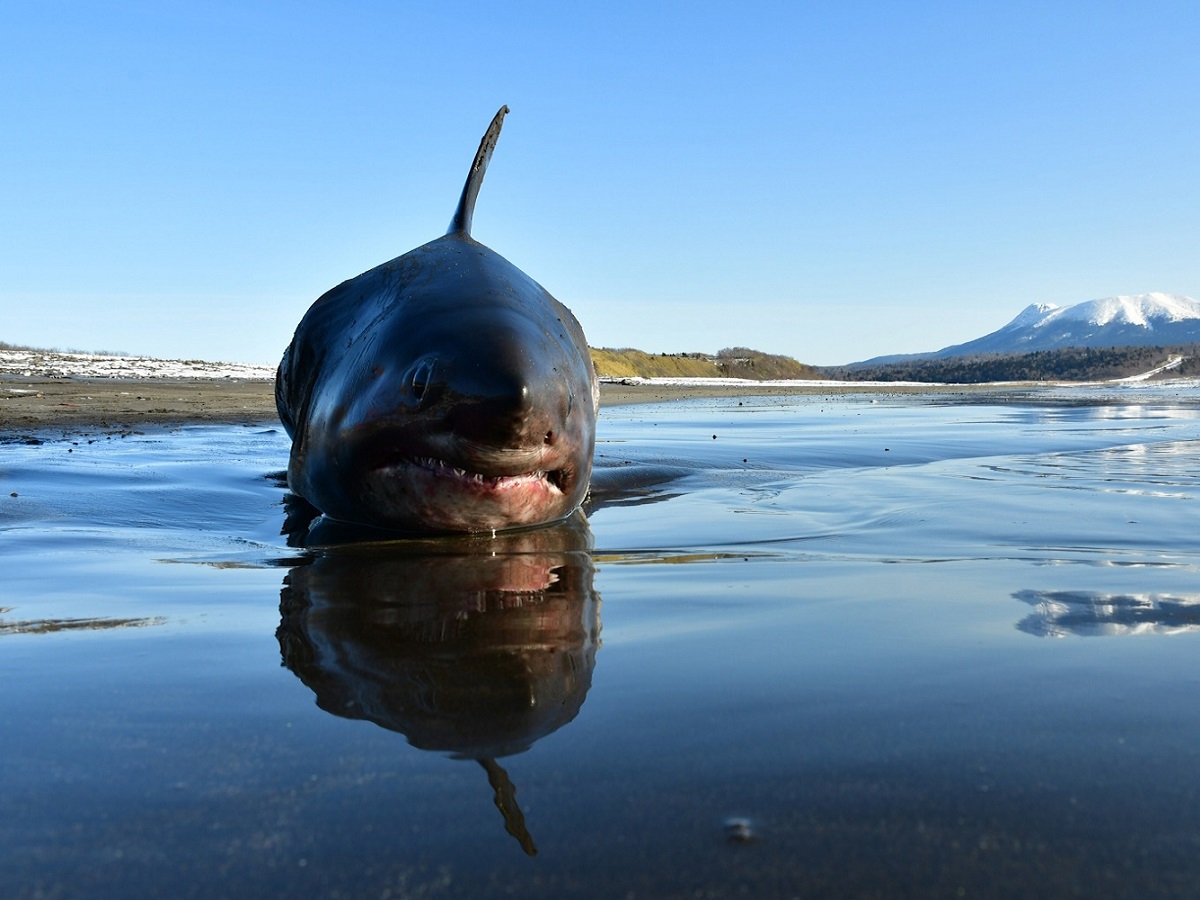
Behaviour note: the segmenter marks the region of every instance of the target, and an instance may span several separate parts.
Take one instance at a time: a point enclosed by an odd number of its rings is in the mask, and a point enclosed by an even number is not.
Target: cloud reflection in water
[[[1035,611],[1016,625],[1019,630],[1039,637],[1094,636],[1109,636],[1139,634],[1169,634],[1200,630],[1200,594],[1167,595],[1154,593],[1136,594],[1123,594],[1082,591],[1044,591],[1024,590],[1013,594],[1015,598],[1033,606]]]

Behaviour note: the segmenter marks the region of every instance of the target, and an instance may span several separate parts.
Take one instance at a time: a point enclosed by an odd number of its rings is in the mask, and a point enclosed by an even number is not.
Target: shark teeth
[[[488,476],[481,473],[471,472],[442,460],[430,457],[417,457],[412,460],[416,465],[431,471],[436,474],[446,476],[452,476],[460,480],[471,481],[477,484],[496,486],[503,484],[512,484],[538,482],[547,479],[547,472],[539,470],[528,473],[510,476]]]

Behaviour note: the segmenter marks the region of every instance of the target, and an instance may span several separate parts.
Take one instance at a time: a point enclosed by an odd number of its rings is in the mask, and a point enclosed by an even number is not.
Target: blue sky
[[[305,308],[325,289],[444,233],[480,135],[501,103],[512,107],[474,216],[474,236],[510,259],[574,310],[593,344],[672,352],[748,346],[822,365],[937,348],[995,330],[1032,302],[1069,304],[1097,297],[1154,290],[1200,296],[1200,4],[1155,2],[624,3],[178,2],[16,2],[7,7],[0,41],[0,340],[47,346],[248,362],[276,362]]]

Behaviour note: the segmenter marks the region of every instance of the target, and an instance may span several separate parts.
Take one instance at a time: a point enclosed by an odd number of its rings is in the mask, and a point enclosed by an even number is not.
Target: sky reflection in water
[[[728,400],[605,409],[598,464],[611,472],[651,473],[566,526],[501,537],[307,550],[286,545],[278,473],[287,457],[284,436],[274,429],[215,428],[2,447],[0,646],[5,788],[0,794],[0,884],[6,895],[109,894],[384,896],[690,896],[906,893],[1174,896],[1198,877],[1200,555],[1196,540],[1200,437],[1196,397],[1147,388],[1129,396],[1041,394],[1001,404],[883,397]]]

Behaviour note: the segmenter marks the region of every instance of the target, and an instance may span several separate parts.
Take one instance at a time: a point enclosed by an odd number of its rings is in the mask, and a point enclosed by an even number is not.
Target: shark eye
[[[418,401],[422,401],[429,390],[434,374],[434,361],[429,359],[422,359],[414,369],[410,385],[413,397]]]

